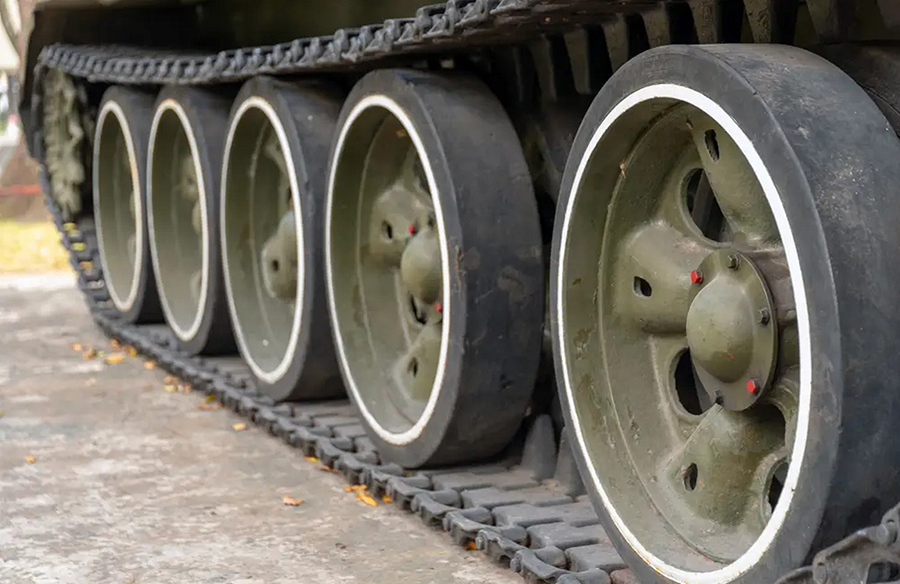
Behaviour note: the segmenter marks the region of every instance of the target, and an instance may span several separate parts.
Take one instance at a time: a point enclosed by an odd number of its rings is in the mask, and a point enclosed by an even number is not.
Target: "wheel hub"
[[[401,276],[406,287],[415,298],[426,304],[432,304],[438,300],[442,289],[440,248],[437,235],[434,230],[429,228],[414,234],[410,240],[403,253],[401,261]]]
[[[694,293],[687,316],[686,326],[687,340],[697,375],[712,400],[731,411],[742,411],[756,403],[764,393],[773,372],[777,354],[777,328],[771,316],[773,312],[772,300],[763,276],[747,256],[732,250],[719,250],[710,254],[692,274]]]
[[[285,301],[292,301],[296,295],[298,258],[297,249],[297,237],[294,212],[290,211],[282,217],[275,233],[266,243],[263,247],[261,255],[261,268],[265,287],[269,297]]]

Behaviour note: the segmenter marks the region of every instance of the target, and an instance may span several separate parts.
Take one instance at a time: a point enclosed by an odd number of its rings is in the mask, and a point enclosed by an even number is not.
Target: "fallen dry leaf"
[[[171,375],[166,375],[164,379],[164,383],[167,384],[172,385],[170,384],[175,384],[177,381],[176,377],[175,377]]]
[[[474,541],[470,541],[465,544],[464,549],[468,551],[477,551],[477,546]]]
[[[90,272],[93,267],[93,262],[89,261],[82,261],[78,263],[83,272]]]
[[[193,391],[193,389],[191,385],[187,383],[181,383],[179,387],[179,391],[186,393]]]
[[[377,501],[373,497],[364,491],[362,490],[357,492],[356,496],[357,500],[358,500],[369,506],[373,507],[377,507],[378,505]]]
[[[164,386],[164,391],[168,392],[169,393],[174,392],[178,390],[178,388],[176,385],[168,384]]]
[[[26,456],[25,458],[25,462],[29,464],[34,464],[36,461],[36,457],[32,456]]]
[[[233,430],[238,431],[242,431],[246,430],[247,426],[246,423],[234,423],[232,426]]]
[[[389,504],[393,503],[394,501],[392,498],[385,494],[381,498],[384,503]]]
[[[109,340],[109,343],[111,348],[115,350],[117,350],[121,348],[121,344],[120,343],[117,339],[113,338]]]
[[[126,349],[127,354],[132,358],[137,357],[138,353],[136,348],[132,346],[127,346]]]
[[[125,358],[125,353],[115,353],[111,354],[105,358],[105,363],[109,365],[113,365],[118,364],[123,362]]]
[[[85,360],[90,360],[96,357],[97,356],[97,352],[94,348],[90,348],[88,349],[82,353],[82,358]]]
[[[202,403],[198,405],[197,409],[203,411],[214,411],[222,409],[223,407],[220,403]]]
[[[143,365],[144,369],[148,370],[152,370],[156,368],[156,363],[153,361],[145,361]]]
[[[319,465],[321,466],[317,466],[318,470],[331,473],[340,475],[341,471],[337,469],[331,468],[328,467],[324,465]]]
[[[298,506],[304,503],[303,499],[291,497],[287,495],[285,495],[282,500],[284,505],[289,506]]]
[[[84,251],[86,248],[85,244],[82,242],[75,242],[71,244],[71,246],[72,250],[78,252]]]
[[[313,456],[306,456],[305,455],[304,460],[315,463],[319,462],[317,458]]]
[[[205,404],[206,403],[212,403],[216,401],[216,396],[212,394],[208,394],[204,399]]]
[[[82,352],[83,350],[83,345],[80,343],[72,343],[71,347],[74,351],[78,352]]]
[[[367,489],[366,485],[360,484],[356,485],[346,485],[344,488],[345,492],[351,492],[364,491]]]
[[[63,224],[63,228],[67,233],[76,229],[76,224],[72,222],[67,222]]]

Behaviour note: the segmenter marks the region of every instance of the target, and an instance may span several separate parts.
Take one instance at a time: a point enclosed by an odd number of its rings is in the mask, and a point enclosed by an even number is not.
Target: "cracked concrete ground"
[[[4,583],[283,583],[465,583],[520,584],[520,577],[491,563],[478,552],[467,552],[451,544],[449,538],[390,505],[365,506],[344,490],[341,478],[322,471],[296,451],[251,426],[239,433],[231,425],[242,420],[230,411],[199,411],[203,395],[164,392],[164,372],[144,369],[139,358],[108,366],[101,359],[85,360],[70,347],[74,342],[106,348],[107,342],[92,322],[70,276],[0,277],[0,480],[0,581]],[[303,498],[303,505],[291,508],[281,503],[284,495]]]

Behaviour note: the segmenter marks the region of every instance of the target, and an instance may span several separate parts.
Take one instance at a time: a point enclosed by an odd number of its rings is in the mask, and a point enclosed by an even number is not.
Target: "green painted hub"
[[[336,317],[348,363],[367,410],[381,427],[392,434],[406,432],[420,419],[435,388],[443,341],[443,289],[441,235],[435,220],[433,199],[418,151],[401,121],[385,109],[374,107],[364,111],[347,131],[343,148],[337,155],[331,212],[331,275]]]
[[[686,337],[697,376],[712,400],[730,410],[739,411],[750,407],[762,397],[774,368],[777,351],[777,324],[770,319],[774,310],[764,278],[749,258],[734,250],[717,250],[704,259],[697,271],[700,277],[694,287],[696,291],[686,318]]]
[[[430,227],[416,233],[409,241],[402,255],[400,268],[402,281],[414,298],[426,304],[432,304],[440,298],[442,286],[442,279],[440,249],[438,234]]]
[[[282,216],[276,231],[266,242],[263,247],[260,264],[262,271],[265,288],[270,297],[287,302],[292,302],[296,296],[297,286],[297,272],[296,267],[298,263],[296,221],[293,211],[289,211]]]
[[[195,155],[187,129],[175,109],[162,109],[158,116],[152,141],[150,177],[151,183],[150,203],[152,242],[158,287],[167,320],[177,335],[184,340],[190,340],[195,334],[201,317],[203,284],[205,270],[204,259],[205,233],[203,223],[203,211]]]
[[[743,555],[762,533],[777,502],[796,431],[799,366],[796,319],[786,257],[767,198],[746,158],[726,130],[699,109],[673,100],[652,99],[632,107],[609,125],[587,162],[569,210],[565,246],[560,261],[561,341],[571,400],[589,459],[613,508],[644,547],[662,561],[680,569],[704,572],[718,569]],[[748,392],[749,380],[758,391]]]
[[[232,128],[231,148],[228,157],[223,205],[223,242],[225,247],[226,281],[236,323],[235,331],[245,357],[251,361],[257,375],[274,375],[290,356],[291,339],[295,337],[298,285],[301,271],[296,216],[287,161],[275,128],[263,109],[253,107],[246,110]]]
[[[121,120],[109,109],[101,123],[97,147],[95,184],[99,241],[106,281],[115,304],[119,310],[128,310],[133,302],[139,283],[139,266],[137,265],[138,225],[140,218],[136,210],[135,198],[139,187],[135,183],[135,171],[129,157],[130,150]]]

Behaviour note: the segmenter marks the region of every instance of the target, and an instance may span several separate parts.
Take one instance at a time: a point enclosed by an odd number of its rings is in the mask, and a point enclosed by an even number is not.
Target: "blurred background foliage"
[[[18,106],[19,55],[24,51],[34,0],[0,0],[0,113],[0,273],[46,272],[70,269],[65,251],[60,243],[60,238],[44,206],[38,179],[38,165],[28,156],[19,123]]]

